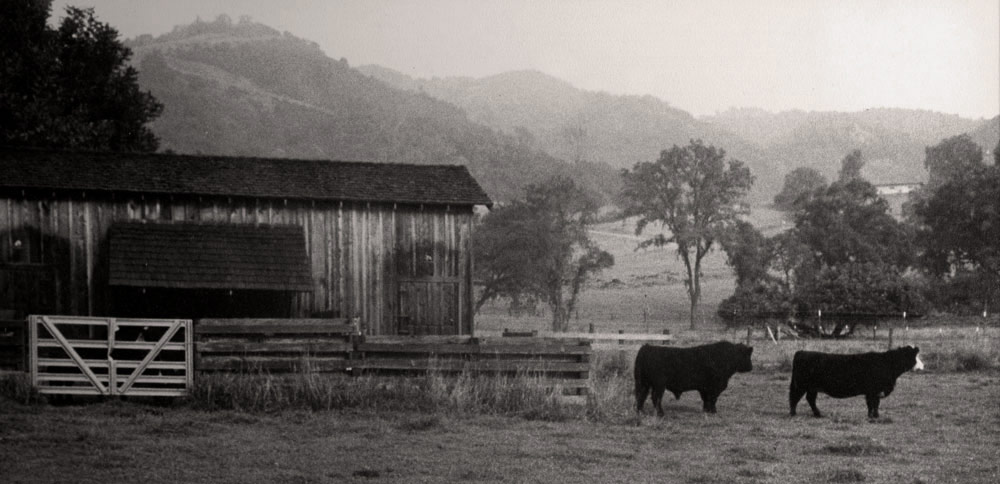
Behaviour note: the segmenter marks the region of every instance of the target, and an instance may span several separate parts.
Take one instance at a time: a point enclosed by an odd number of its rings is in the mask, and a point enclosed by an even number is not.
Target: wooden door
[[[397,321],[398,333],[402,335],[444,335],[461,334],[458,293],[458,281],[444,280],[436,279],[412,279],[400,280],[399,285],[398,314]]]

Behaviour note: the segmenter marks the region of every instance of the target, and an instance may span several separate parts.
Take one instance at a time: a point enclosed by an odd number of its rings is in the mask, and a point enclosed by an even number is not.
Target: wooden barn
[[[357,318],[366,334],[471,334],[473,330],[472,253],[473,207],[492,202],[463,165],[420,165],[158,154],[133,154],[0,149],[0,310],[6,313],[165,318]]]

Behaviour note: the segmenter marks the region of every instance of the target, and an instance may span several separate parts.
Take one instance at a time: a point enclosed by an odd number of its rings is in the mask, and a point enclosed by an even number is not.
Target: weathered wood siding
[[[187,222],[253,224],[289,224],[303,226],[313,279],[313,291],[294,296],[292,317],[306,317],[319,312],[346,318],[360,318],[366,334],[471,334],[473,325],[471,259],[472,208],[468,206],[451,207],[361,203],[312,202],[307,200],[242,199],[201,197],[188,198],[133,194],[0,192],[0,306],[32,311],[47,310],[70,315],[106,315],[109,294],[106,283],[107,233],[113,222],[146,220],[160,223]],[[54,297],[47,303],[26,303],[19,294],[17,273],[33,268],[40,272],[52,271],[51,282],[35,281],[49,286]],[[412,315],[399,319],[401,296],[406,306],[404,312],[418,312],[423,319],[415,322]],[[21,260],[11,261],[14,240],[22,240]],[[415,287],[424,292],[416,300],[412,296]],[[48,303],[47,308],[26,307]]]

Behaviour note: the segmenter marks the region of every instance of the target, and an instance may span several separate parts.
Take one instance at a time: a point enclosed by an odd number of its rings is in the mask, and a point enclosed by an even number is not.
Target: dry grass
[[[520,416],[530,419],[561,420],[569,418],[559,400],[559,388],[542,386],[536,377],[525,375],[476,375],[465,373],[453,376],[431,373],[421,377],[385,377],[371,376],[351,377],[346,375],[303,372],[291,375],[251,374],[219,374],[203,375],[198,378],[189,403],[193,408],[209,410],[232,410],[250,412],[270,412],[288,410],[328,411],[337,410],[440,412],[467,414]]]
[[[819,399],[828,418],[787,417],[787,375],[766,371],[735,375],[719,403],[719,415],[703,415],[695,393],[666,403],[667,416],[661,420],[647,413],[636,427],[629,378],[617,371],[616,356],[610,356],[602,374],[601,419],[592,419],[585,404],[574,419],[555,421],[452,411],[447,407],[428,411],[365,407],[326,411],[300,409],[251,413],[228,410],[203,411],[192,407],[167,408],[120,402],[75,406],[26,405],[0,398],[0,458],[5,482],[242,482],[734,482],[738,483],[831,482],[997,482],[1000,477],[1000,409],[995,405],[1000,376],[994,373],[905,373],[892,396],[883,402],[881,423],[868,423],[863,399]]]

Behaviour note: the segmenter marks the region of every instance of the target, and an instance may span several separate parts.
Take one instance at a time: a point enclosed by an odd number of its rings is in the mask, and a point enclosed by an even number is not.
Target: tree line
[[[964,313],[995,310],[1000,294],[1000,146],[994,149],[992,165],[985,163],[983,150],[966,135],[958,135],[926,148],[924,164],[928,171],[928,182],[909,195],[900,221],[890,215],[888,203],[878,195],[876,187],[861,177],[863,154],[856,150],[844,157],[838,179],[830,184],[812,169],[798,169],[788,174],[782,191],[775,197],[775,205],[792,213],[794,224],[790,230],[767,238],[745,222],[737,221],[722,243],[729,263],[737,274],[737,286],[734,294],[721,303],[717,314],[729,321],[749,322],[825,313],[839,322],[833,331],[850,331],[853,323],[881,316],[918,315],[934,310]]]

